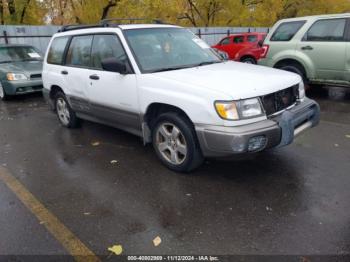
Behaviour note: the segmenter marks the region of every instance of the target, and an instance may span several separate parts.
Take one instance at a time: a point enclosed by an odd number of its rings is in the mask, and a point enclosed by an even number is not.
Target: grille
[[[31,77],[29,78],[33,79],[37,79],[42,77],[42,74],[33,74],[29,76]]]
[[[298,85],[296,85],[286,89],[267,95],[261,97],[262,102],[266,113],[269,116],[273,114],[283,110],[294,104],[297,100],[298,96]]]

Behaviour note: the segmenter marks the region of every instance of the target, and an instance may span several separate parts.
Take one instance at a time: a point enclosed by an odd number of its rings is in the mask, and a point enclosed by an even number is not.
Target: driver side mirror
[[[113,57],[111,58],[107,58],[102,60],[101,62],[102,68],[106,71],[114,72],[122,74],[126,74],[127,72],[127,68],[125,63],[122,63],[115,58]]]

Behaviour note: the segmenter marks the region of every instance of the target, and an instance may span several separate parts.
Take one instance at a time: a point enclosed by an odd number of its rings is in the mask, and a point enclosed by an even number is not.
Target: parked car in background
[[[145,144],[152,143],[157,155],[164,165],[175,171],[188,172],[201,165],[205,157],[223,157],[257,152],[274,147],[285,146],[293,142],[295,137],[310,128],[317,125],[319,120],[319,108],[316,102],[305,97],[304,86],[300,76],[289,72],[228,61],[224,61],[215,54],[207,44],[185,28],[166,24],[120,25],[108,24],[104,22],[99,26],[87,26],[63,27],[60,33],[54,35],[49,46],[43,67],[44,96],[55,111],[60,122],[65,127],[72,128],[77,126],[80,118],[116,127],[142,137]]]
[[[302,17],[282,20],[276,23],[266,38],[263,46],[264,51],[258,64],[281,69],[299,74],[306,82],[320,84],[327,84],[333,86],[337,86],[350,87],[350,14],[339,14],[337,15],[329,15]]]
[[[264,53],[264,49],[258,44],[255,46],[253,46],[242,49],[235,55],[234,60],[240,62],[251,64],[257,64],[257,61],[262,57],[260,56]]]
[[[10,96],[35,92],[41,92],[43,87],[41,78],[42,68],[42,57],[39,52],[35,47],[27,45],[11,45],[0,45],[0,99],[5,100]]]
[[[217,44],[213,46],[212,47],[225,52],[229,55],[229,59],[234,60],[237,53],[241,50],[250,47],[255,47],[260,42],[258,41],[263,41],[266,35],[266,33],[244,33],[240,34],[235,34],[228,36],[224,38]]]

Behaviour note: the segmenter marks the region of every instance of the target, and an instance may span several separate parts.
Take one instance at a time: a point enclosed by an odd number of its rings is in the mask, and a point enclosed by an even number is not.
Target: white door
[[[127,56],[117,34],[96,34],[93,39],[93,43],[91,51],[91,69],[86,77],[88,80],[88,96],[90,103],[91,111],[93,115],[103,121],[134,133],[141,134],[141,124],[139,111],[136,76],[132,71]],[[102,70],[101,61],[107,58],[115,58],[120,62],[126,64],[128,72],[124,74]]]

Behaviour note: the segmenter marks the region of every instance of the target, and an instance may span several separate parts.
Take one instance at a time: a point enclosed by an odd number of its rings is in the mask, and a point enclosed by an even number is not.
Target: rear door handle
[[[93,80],[99,80],[100,79],[98,75],[90,75],[89,78]]]
[[[60,72],[62,73],[60,74],[67,75],[68,75],[68,71],[64,70]]]
[[[305,46],[300,49],[304,50],[313,50],[313,47],[309,46]]]

